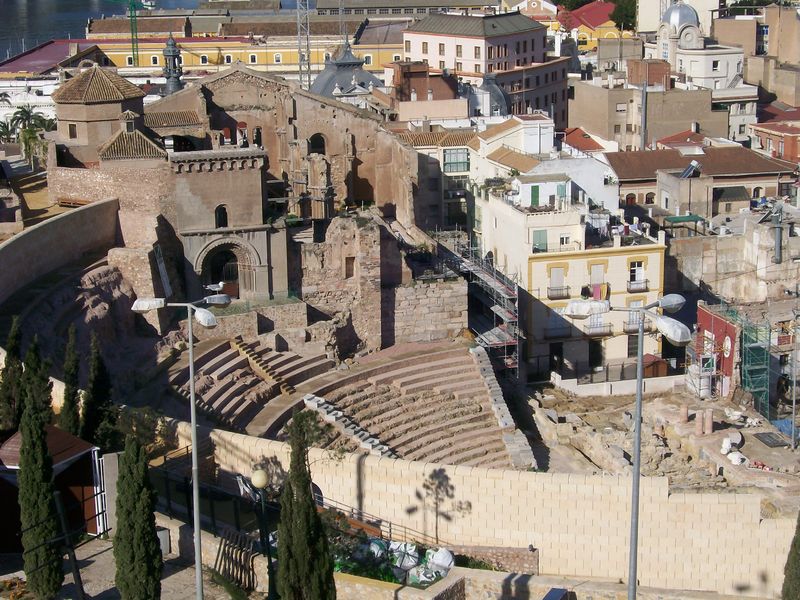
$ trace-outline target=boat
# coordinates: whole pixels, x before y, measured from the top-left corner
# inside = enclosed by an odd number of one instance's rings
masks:
[[[152,9],[156,8],[156,1],[154,0],[140,0],[140,2],[143,7],[148,9]]]

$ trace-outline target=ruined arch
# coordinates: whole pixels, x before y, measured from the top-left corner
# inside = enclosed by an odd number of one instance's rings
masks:
[[[235,298],[246,296],[250,293],[255,291],[256,287],[254,267],[260,263],[260,259],[256,250],[248,243],[240,238],[224,237],[209,243],[198,253],[194,267],[200,278],[203,285],[220,282],[224,284],[224,292]]]
[[[314,133],[308,140],[308,154],[319,154],[326,155],[326,150],[327,142],[325,136],[320,133]]]

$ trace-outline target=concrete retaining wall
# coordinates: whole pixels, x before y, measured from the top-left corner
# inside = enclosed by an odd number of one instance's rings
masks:
[[[527,548],[530,543],[539,551],[539,567],[542,574],[626,579],[628,555],[630,480],[620,476],[522,472],[425,463],[352,454],[339,461],[321,450],[311,449],[310,460],[313,478],[325,497],[432,536],[437,535],[446,544]],[[713,591],[777,598],[783,579],[783,568],[796,524],[793,518],[760,519],[760,496],[753,494],[713,493],[669,493],[667,478],[651,477],[642,480],[639,573],[642,586]],[[210,436],[215,446],[215,460],[221,469],[235,473],[250,473],[257,462],[273,457],[288,470],[289,447],[282,443],[228,432],[200,429],[201,439]],[[431,498],[425,493],[426,486],[449,485],[450,495],[440,503],[438,517]],[[189,444],[189,429],[186,423],[176,423],[181,445]],[[732,547],[740,559],[732,569],[730,561]]]
[[[115,199],[102,201],[63,213],[25,230],[0,245],[0,264],[2,268],[0,279],[0,303],[4,302],[17,290],[63,265],[76,260],[86,252],[101,249],[106,250],[113,246],[116,240],[118,203]]]
[[[551,372],[551,383],[560,388],[580,397],[622,395],[636,394],[636,379],[619,381],[597,383],[579,384],[576,379],[563,379],[557,372]],[[685,374],[671,376],[647,378],[643,379],[643,393],[660,393],[669,392],[676,388],[685,384]]]

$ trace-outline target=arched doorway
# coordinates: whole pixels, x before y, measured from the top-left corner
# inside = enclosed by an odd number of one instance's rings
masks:
[[[223,293],[227,294],[233,298],[245,297],[255,290],[255,277],[252,257],[246,248],[234,242],[228,243],[224,242],[209,249],[202,259],[200,272],[202,285],[223,282]]]
[[[634,193],[630,193],[626,195],[625,200],[625,205],[629,206],[634,205],[636,205],[636,196]]]
[[[763,188],[761,187],[754,187],[752,193],[752,197],[755,199],[760,199],[763,195]]]
[[[311,136],[308,141],[308,150],[309,154],[319,154],[326,155],[326,144],[324,136],[318,133]]]

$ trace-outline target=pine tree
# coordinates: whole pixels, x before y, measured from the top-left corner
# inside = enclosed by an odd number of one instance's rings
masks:
[[[107,451],[112,449],[113,445],[117,412],[111,398],[112,389],[110,376],[101,355],[97,339],[93,334],[91,342],[89,374],[86,389],[83,396],[83,406],[80,433],[81,438]]]
[[[60,534],[54,502],[54,487],[52,481],[52,460],[48,452],[46,442],[45,419],[50,401],[51,386],[45,369],[37,368],[26,371],[24,409],[20,425],[21,441],[18,477],[24,568],[27,579],[27,589],[41,600],[48,600],[54,597],[62,585],[63,575],[62,557],[59,550],[61,543],[57,538]]]
[[[65,385],[62,408],[59,417],[59,426],[64,430],[74,435],[78,435],[80,430],[79,409],[79,360],[76,348],[76,331],[73,324],[69,329],[63,368],[63,380]]]
[[[21,415],[21,406],[18,402],[20,391],[21,379],[23,371],[20,352],[21,334],[19,318],[14,316],[5,349],[6,353],[4,365],[0,375],[0,431],[16,431],[19,425],[19,419]]]
[[[148,476],[146,452],[133,435],[126,439],[125,449],[119,461],[118,493],[116,505],[117,517],[117,528],[114,540],[114,556],[117,567],[115,581],[122,600],[152,600],[160,597],[162,565],[162,557],[154,517],[156,495]]]
[[[800,599],[800,513],[799,515],[795,533],[786,562],[784,570],[784,579],[781,597],[785,600],[795,600]]]
[[[35,336],[29,346],[25,355],[24,366],[17,409],[21,419],[22,412],[30,405],[35,410],[39,412],[44,425],[50,424],[53,420],[52,399],[50,394],[43,394],[39,388],[39,381],[47,382],[48,390],[52,388],[49,379],[49,363],[41,358],[39,347],[38,337]]]
[[[324,529],[313,498],[308,460],[308,448],[313,427],[312,414],[302,412],[295,415],[289,428],[291,455],[289,474],[281,497],[281,517],[278,533],[278,565],[277,588],[282,600],[327,600],[337,598],[333,574],[333,563]]]

